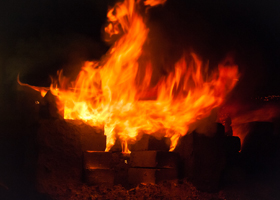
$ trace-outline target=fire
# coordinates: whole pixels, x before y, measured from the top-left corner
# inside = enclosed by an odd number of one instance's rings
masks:
[[[137,136],[140,131],[149,134],[156,134],[160,136],[166,136],[171,138],[171,145],[170,150],[174,149],[179,138],[187,133],[190,125],[199,119],[209,116],[212,109],[222,104],[228,92],[232,90],[237,81],[238,75],[237,65],[228,64],[228,60],[218,66],[218,70],[210,76],[206,77],[207,72],[202,74],[208,66],[204,64],[195,54],[185,54],[174,66],[175,70],[158,82],[156,86],[151,87],[152,67],[150,62],[145,66],[145,77],[139,78],[139,59],[143,52],[142,47],[147,39],[149,30],[145,25],[142,17],[139,13],[140,1],[125,0],[108,11],[108,24],[105,31],[109,39],[114,35],[119,35],[119,39],[113,44],[111,48],[101,61],[85,62],[75,82],[69,83],[67,78],[59,72],[58,81],[53,81],[49,89],[58,98],[58,110],[64,110],[64,119],[81,119],[90,125],[103,127],[107,138],[107,151],[113,146],[117,137],[123,142],[123,152],[130,152],[126,144],[135,142]],[[166,0],[146,0],[143,5],[150,6],[164,4]],[[149,96],[154,96],[154,100],[147,100]],[[35,90],[45,91],[35,86]]]
[[[238,136],[241,140],[241,146],[247,134],[251,131],[251,126],[247,123],[252,122],[272,122],[279,117],[279,107],[272,104],[273,105],[266,105],[254,110],[245,111],[244,110],[242,114],[236,114],[232,113],[232,124],[233,134],[234,136]]]

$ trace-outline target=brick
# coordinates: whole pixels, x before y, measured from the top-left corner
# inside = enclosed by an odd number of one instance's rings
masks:
[[[87,124],[86,124],[81,120],[71,120],[67,119],[65,121],[70,125],[68,126],[73,127],[74,131],[79,133],[81,147],[82,151],[88,151],[86,150],[95,151],[105,151],[106,147],[106,137],[104,134],[104,129],[101,127],[91,126]]]
[[[110,149],[109,151],[112,152],[122,152],[122,143],[118,136],[116,136],[116,139],[114,144]]]
[[[28,150],[25,160],[31,159],[26,169],[31,179],[36,178],[35,183],[39,191],[43,193],[50,194],[53,187],[57,187],[57,190],[62,191],[70,185],[80,180],[83,174],[82,161],[82,154],[80,142],[80,133],[75,126],[65,122],[65,120],[40,120],[36,132],[34,129],[34,139],[30,140],[29,146],[34,146]],[[35,155],[29,157],[31,152]],[[34,172],[34,176],[30,174]]]
[[[133,151],[130,156],[130,166],[133,167],[139,167],[158,168],[176,168],[178,164],[179,156],[177,153],[173,152],[152,151]]]
[[[85,123],[81,120],[68,120],[68,121],[77,126],[78,126],[79,130],[82,134],[89,135],[89,134],[98,135],[104,135],[104,129],[101,125],[100,127],[98,126],[91,126]]]
[[[40,103],[40,107],[39,114],[41,118],[46,119],[63,119],[64,115],[64,110],[60,110],[60,112],[57,107],[57,97],[52,94],[49,90],[41,101]]]
[[[88,135],[82,135],[81,138],[81,142],[82,150],[85,151],[89,150],[92,151],[105,151],[106,147],[106,136],[104,135],[98,135],[90,134]]]
[[[114,183],[114,171],[111,169],[105,169],[88,168],[90,169],[85,169],[85,182],[90,185],[98,185],[102,184],[109,185],[113,185]]]
[[[128,173],[128,181],[131,185],[135,186],[141,183],[148,183],[157,184],[164,181],[172,180],[177,182],[178,176],[177,170],[175,169],[160,169],[140,168],[129,168]]]
[[[179,176],[180,178],[187,177],[191,177],[193,173],[193,169],[194,165],[193,160],[194,162],[193,155],[194,157],[193,152],[193,133],[190,133],[180,138],[176,147],[174,150],[174,152],[178,153],[180,156],[179,166],[178,168],[179,172]]]
[[[216,134],[211,129],[211,134],[207,134],[207,129],[204,130],[203,134],[200,134],[195,131],[183,137],[179,140],[178,145],[174,151],[179,153],[181,158],[181,164],[182,168],[179,168],[180,176],[186,177],[199,189],[204,191],[213,192],[218,190],[220,182],[222,177],[222,173],[225,168],[226,164],[226,153],[225,140],[226,136],[224,134],[223,127],[219,124],[217,124]],[[213,128],[215,125],[213,123]]]
[[[273,123],[269,122],[252,122],[248,124],[249,131],[244,139],[241,152],[243,163],[248,172],[252,174],[257,174],[261,172],[268,171],[272,162],[279,146],[276,136],[273,134],[274,128]]]
[[[225,136],[225,130],[224,126],[220,123],[216,123],[205,121],[205,119],[203,119],[195,130],[195,132],[200,134],[203,135],[210,137],[221,137]]]
[[[135,144],[131,144],[129,148],[132,151],[145,151],[150,150],[165,151],[169,151],[171,142],[170,143],[170,138],[164,137],[160,138],[162,139],[157,139],[157,138],[151,135],[145,134],[143,134],[140,140],[138,140]]]
[[[83,155],[83,159],[84,167],[85,169],[92,168],[111,168],[112,164],[112,153],[108,152],[98,151],[85,151]]]
[[[241,149],[241,142],[239,137],[235,136],[227,136],[226,138],[225,136],[225,141],[226,145],[225,143],[227,153],[229,154],[233,154],[238,153]]]
[[[115,174],[114,180],[114,184],[116,185],[120,184],[124,187],[128,187],[128,174],[130,154],[126,154],[119,152],[114,152],[113,154],[112,152],[113,162],[113,166]]]
[[[241,152],[240,154],[241,146],[241,141],[239,137],[235,136],[227,136],[226,138],[225,136],[225,140],[226,158],[227,162],[226,163],[228,168],[240,165],[240,160]]]
[[[204,135],[198,134],[194,132],[194,151],[193,149],[194,156],[193,184],[199,189],[204,191],[211,192],[218,191],[222,175],[226,165],[226,155],[225,142],[224,137],[208,137]]]
[[[72,123],[76,124],[80,132],[81,142],[82,150],[85,151],[89,150],[92,151],[105,151],[106,147],[106,135],[105,137],[103,128],[97,127],[93,127],[83,123],[79,123],[74,121]]]

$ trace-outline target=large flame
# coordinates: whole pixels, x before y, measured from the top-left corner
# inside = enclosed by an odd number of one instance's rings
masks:
[[[152,67],[150,62],[145,67],[145,77],[139,78],[139,64],[138,60],[142,53],[142,47],[146,40],[148,35],[148,29],[145,25],[141,16],[137,11],[140,4],[137,3],[133,0],[125,0],[124,2],[115,4],[117,5],[108,11],[108,26],[104,29],[109,38],[115,35],[119,35],[119,39],[115,42],[107,54],[101,61],[91,62],[85,62],[85,63],[75,82],[69,83],[67,78],[62,76],[60,71],[58,81],[53,83],[50,88],[51,92],[58,97],[58,106],[59,110],[64,110],[64,119],[81,119],[93,126],[99,126],[104,127],[105,134],[107,135],[107,151],[111,148],[117,137],[122,141],[124,147],[123,152],[129,152],[126,144],[134,142],[139,131],[149,134],[156,133],[161,136],[166,136],[171,138],[171,145],[170,150],[174,149],[180,136],[185,135],[188,131],[189,125],[199,119],[209,116],[212,109],[220,105],[229,91],[235,86],[238,75],[237,66],[224,63],[218,66],[218,70],[209,77],[202,73],[206,67],[195,54],[185,55],[174,65],[175,70],[167,76],[162,78],[155,87],[150,86],[152,74]],[[167,0],[148,0],[144,2],[144,6],[153,6],[162,4]],[[155,96],[154,100],[146,100],[151,93]]]

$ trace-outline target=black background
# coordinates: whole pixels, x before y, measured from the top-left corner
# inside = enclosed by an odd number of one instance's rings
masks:
[[[279,94],[279,56],[280,50],[279,46],[280,20],[279,10],[280,6],[278,2],[273,0],[267,1],[224,1],[218,0],[212,1],[198,0],[200,1],[169,0],[165,5],[150,9],[147,24],[150,29],[149,35],[152,52],[163,62],[169,62],[161,57],[170,57],[173,62],[179,58],[183,49],[192,50],[205,60],[209,60],[210,66],[215,66],[229,53],[235,57],[235,61],[239,66],[241,77],[234,94],[238,98],[245,96],[249,97],[258,95]],[[19,73],[21,81],[35,85],[48,86],[50,82],[49,75],[55,75],[57,70],[63,69],[65,75],[75,77],[79,71],[84,61],[98,59],[105,54],[109,47],[102,39],[102,30],[106,22],[106,15],[108,6],[113,6],[115,1],[111,0],[75,0],[71,1],[35,0],[18,0],[2,2],[0,8],[0,35],[1,97],[5,99],[12,95],[12,91],[16,86],[16,77]]]

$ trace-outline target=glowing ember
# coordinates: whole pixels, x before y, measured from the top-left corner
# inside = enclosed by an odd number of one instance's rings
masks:
[[[146,40],[148,35],[148,30],[143,21],[143,19],[137,11],[139,1],[130,0],[126,0],[122,3],[117,3],[114,8],[108,11],[108,25],[105,29],[107,35],[110,37],[116,34],[121,34],[121,37],[116,41],[107,54],[100,62],[86,62],[74,83],[68,83],[66,78],[59,71],[59,77],[57,82],[54,81],[50,87],[51,92],[58,97],[58,110],[64,110],[64,119],[81,119],[93,126],[99,126],[103,127],[107,136],[107,152],[112,146],[118,136],[123,143],[123,152],[129,152],[127,143],[134,143],[139,131],[149,134],[155,134],[170,137],[172,142],[170,150],[174,149],[179,138],[187,133],[190,124],[202,118],[209,116],[212,109],[220,105],[223,101],[228,92],[232,90],[236,83],[238,76],[238,71],[237,66],[224,63],[218,66],[217,72],[206,78],[206,74],[202,74],[208,66],[203,66],[202,63],[195,54],[191,54],[191,59],[187,60],[185,54],[175,65],[175,70],[166,77],[162,78],[155,87],[150,87],[150,82],[152,75],[152,65],[147,63],[145,77],[140,80],[138,70],[139,65],[138,60],[142,53],[142,47]],[[143,5],[152,6],[162,4],[167,0],[146,0]],[[142,100],[151,95],[151,91],[154,91],[155,100]],[[41,91],[46,91],[37,87],[32,88]]]

